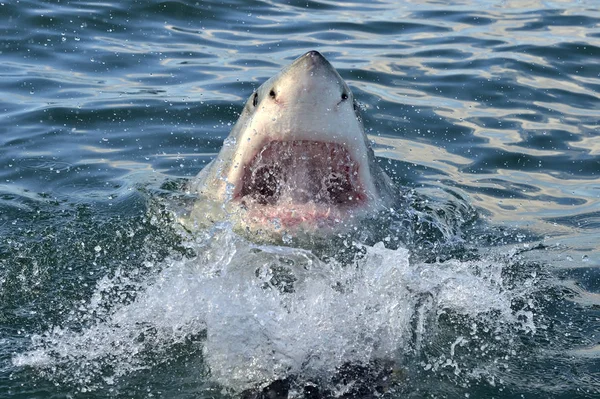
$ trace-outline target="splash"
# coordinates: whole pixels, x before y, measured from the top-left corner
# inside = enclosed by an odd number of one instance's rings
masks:
[[[104,389],[127,375],[175,360],[178,346],[189,355],[202,358],[209,378],[234,392],[265,386],[274,381],[292,377],[301,382],[321,384],[336,392],[342,392],[331,377],[347,365],[366,365],[383,360],[393,361],[397,368],[430,372],[446,370],[469,377],[483,375],[481,360],[475,366],[461,361],[460,351],[472,344],[490,347],[503,340],[502,332],[509,326],[520,331],[535,330],[533,316],[514,308],[514,299],[527,296],[527,289],[507,289],[502,275],[503,263],[491,260],[462,261],[454,260],[441,263],[413,263],[407,248],[388,249],[380,243],[370,247],[354,244],[342,249],[353,253],[351,262],[318,259],[311,251],[293,248],[252,244],[232,232],[229,225],[217,225],[210,230],[187,240],[190,256],[172,258],[156,263],[146,262],[147,270],[119,271],[99,280],[92,296],[64,325],[32,337],[32,349],[13,358],[14,365],[34,367],[51,379],[76,386],[81,391]],[[464,330],[442,326],[449,316],[466,319]]]

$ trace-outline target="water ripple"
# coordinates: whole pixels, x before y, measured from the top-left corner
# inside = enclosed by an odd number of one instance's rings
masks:
[[[351,86],[361,106],[366,127],[381,161],[395,181],[436,202],[466,197],[486,224],[503,228],[508,241],[519,242],[526,236],[543,237],[546,250],[534,263],[544,265],[558,280],[560,294],[548,292],[535,305],[544,327],[536,334],[517,337],[540,351],[564,350],[571,358],[550,354],[547,360],[536,358],[530,368],[517,362],[512,365],[528,377],[535,388],[524,387],[516,370],[502,374],[513,383],[514,395],[593,397],[597,392],[597,348],[591,336],[598,328],[597,313],[600,225],[600,13],[597,0],[461,1],[446,2],[422,0],[392,1],[272,0],[110,2],[21,0],[0,2],[0,235],[13,241],[0,240],[0,299],[8,298],[6,291],[20,287],[10,298],[32,299],[0,313],[0,321],[23,319],[23,326],[0,325],[11,337],[10,354],[27,345],[16,331],[46,325],[43,316],[30,314],[41,301],[27,282],[41,282],[35,264],[49,262],[52,247],[70,254],[76,241],[44,243],[62,229],[65,218],[88,220],[86,206],[114,208],[121,203],[124,220],[138,215],[127,211],[138,189],[162,191],[161,181],[192,176],[216,155],[246,99],[260,83],[302,53],[313,48],[322,52]],[[500,396],[506,394],[479,379],[424,372],[414,377],[422,387],[444,385],[422,395],[457,396],[461,384],[473,388],[472,396]],[[18,374],[13,385],[4,375],[7,345],[0,339],[0,387],[16,390],[32,376]],[[33,242],[45,248],[48,258],[40,259],[19,249]],[[88,280],[87,269],[61,272],[61,278]],[[550,361],[564,377],[555,383],[545,376]],[[78,267],[97,267],[93,249]],[[20,391],[23,396],[45,396],[28,385]],[[521,263],[514,268],[536,274]],[[449,340],[460,350],[463,341]],[[126,239],[109,237],[111,244]]]

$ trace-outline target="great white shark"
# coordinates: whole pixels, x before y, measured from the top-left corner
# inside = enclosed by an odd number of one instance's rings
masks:
[[[358,106],[350,89],[332,65],[318,51],[309,51],[262,84],[248,99],[235,125],[216,158],[199,173],[189,186],[189,191],[198,197],[185,224],[192,229],[209,221],[230,220],[237,230],[270,237],[277,237],[283,234],[314,234],[321,235],[351,228],[357,222],[375,214],[393,201],[394,188],[390,179],[378,165],[364,129]]]

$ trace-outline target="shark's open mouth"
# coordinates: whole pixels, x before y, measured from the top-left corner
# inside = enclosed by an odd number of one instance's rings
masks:
[[[240,188],[237,192],[236,198],[256,216],[279,219],[283,223],[287,225],[308,221],[326,222],[334,217],[336,222],[347,212],[364,204],[367,197],[359,177],[359,162],[353,159],[346,147],[340,144],[305,140],[270,141],[243,168]]]

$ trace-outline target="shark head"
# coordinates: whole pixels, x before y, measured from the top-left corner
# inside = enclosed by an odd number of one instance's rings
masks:
[[[252,229],[272,229],[290,232],[298,230],[309,231],[337,229],[381,208],[391,197],[391,183],[377,164],[368,140],[351,90],[331,64],[318,51],[309,51],[263,84],[249,97],[239,118],[216,159],[199,174],[191,186],[201,197],[198,201],[215,201],[225,204],[226,213]]]

